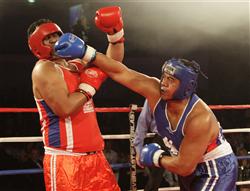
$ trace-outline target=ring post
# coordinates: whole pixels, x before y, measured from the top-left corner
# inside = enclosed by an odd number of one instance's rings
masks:
[[[133,104],[131,104],[130,107],[129,117],[130,133],[130,164],[131,162],[130,169],[130,183],[131,191],[135,191],[137,190],[136,183],[136,155],[134,146],[135,134],[135,113],[137,109],[137,105]]]

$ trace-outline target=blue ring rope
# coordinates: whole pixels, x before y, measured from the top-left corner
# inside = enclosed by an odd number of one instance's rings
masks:
[[[7,170],[0,170],[0,176],[7,175],[13,175],[28,174],[32,174],[43,173],[43,169],[36,168],[34,169],[23,169]],[[121,168],[128,168],[130,167],[130,163],[117,163],[115,164],[111,164],[111,168],[114,170],[117,170]],[[246,156],[237,156],[237,159],[240,160],[246,159],[250,159],[250,156],[248,155]]]

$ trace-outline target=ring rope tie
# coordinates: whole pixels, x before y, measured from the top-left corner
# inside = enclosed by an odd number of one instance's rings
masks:
[[[136,181],[136,156],[134,143],[135,137],[135,113],[138,107],[134,104],[131,104],[130,107],[129,117],[130,135],[130,139],[129,137],[130,143],[130,165],[131,163],[130,170],[130,183],[131,191],[135,191],[137,190]]]

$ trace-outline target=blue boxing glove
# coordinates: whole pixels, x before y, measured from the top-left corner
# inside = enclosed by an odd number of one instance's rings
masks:
[[[140,154],[140,163],[144,166],[150,166],[148,167],[155,166],[160,167],[159,161],[160,157],[166,153],[165,151],[161,149],[161,146],[156,143],[150,143],[152,144],[145,145],[142,150]]]
[[[88,63],[94,60],[95,59],[96,51],[95,49],[87,45],[86,44],[84,41],[75,35],[71,33],[64,33],[55,44],[54,50],[57,55],[63,58],[70,59],[81,58],[84,62]]]

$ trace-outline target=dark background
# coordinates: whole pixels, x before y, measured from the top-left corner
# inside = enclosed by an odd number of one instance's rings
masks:
[[[106,36],[95,28],[93,20],[96,10],[102,6],[115,5],[121,6],[123,13],[126,42],[126,51],[124,63],[130,67],[150,75],[159,77],[161,66],[165,60],[174,57],[181,57],[196,60],[208,76],[209,80],[200,79],[198,93],[208,104],[244,104],[249,103],[250,95],[250,89],[249,73],[250,69],[249,52],[249,3],[244,1],[238,2],[188,2],[178,1],[174,2],[126,1],[96,1],[37,0],[33,5],[24,0],[16,0],[8,1],[0,0],[0,40],[1,44],[0,49],[1,78],[0,83],[0,107],[35,107],[31,89],[31,72],[36,59],[28,49],[26,30],[32,22],[40,18],[49,18],[55,21],[66,32],[70,32],[69,13],[69,8],[75,5],[82,4],[90,28],[88,32],[88,43],[104,53],[107,43]],[[143,98],[133,95],[124,97],[129,91],[112,82],[104,91],[105,96],[101,98],[97,96],[97,102],[104,106],[115,100],[116,105],[127,105],[131,103],[142,103]]]
[[[202,99],[209,104],[250,104],[250,45],[249,2],[245,1],[234,2],[222,1],[203,2],[193,1],[110,1],[47,0],[37,0],[34,4],[24,0],[0,0],[0,107],[21,107],[34,108],[35,104],[32,93],[31,72],[36,60],[28,49],[26,29],[34,21],[41,18],[48,18],[56,22],[64,32],[71,32],[70,13],[70,7],[77,5],[82,5],[83,16],[87,18],[89,28],[87,32],[88,44],[94,47],[100,52],[104,52],[108,44],[105,35],[94,26],[95,11],[103,6],[116,5],[122,7],[125,35],[125,55],[124,64],[136,70],[159,78],[163,62],[172,57],[181,57],[196,61],[200,64],[203,71],[208,76],[208,80],[200,77],[197,92]],[[15,136],[40,136],[40,127],[37,113],[0,113],[0,137]],[[111,80],[107,80],[95,97],[96,107],[126,107],[133,103],[142,106],[144,98],[134,93]],[[126,113],[111,114],[107,113],[103,114],[97,113],[102,134],[128,133],[128,118]],[[216,115],[221,122],[224,128],[233,128],[246,127],[250,117],[248,110],[229,111],[215,111]],[[11,148],[11,144],[1,144],[0,148],[7,145]]]
[[[69,14],[73,6],[82,6],[82,14],[87,20],[88,31],[87,29],[88,44],[94,47],[101,52],[105,52],[107,45],[106,35],[98,30],[94,24],[95,11],[104,6],[117,5],[122,8],[125,34],[125,56],[124,63],[134,69],[149,75],[160,77],[161,66],[165,60],[174,57],[186,58],[200,63],[202,69],[209,79],[200,77],[197,91],[200,97],[209,104],[250,104],[250,63],[249,2],[245,1],[235,2],[223,2],[165,1],[83,1],[73,0],[69,1],[63,0],[36,0],[34,4],[24,0],[16,0],[8,1],[0,0],[0,43],[0,62],[1,66],[0,75],[0,107],[35,107],[32,93],[31,74],[32,69],[37,59],[33,56],[28,47],[26,30],[33,21],[42,18],[48,18],[56,22],[66,32],[72,31],[72,19]],[[104,84],[95,97],[96,107],[112,107],[127,106],[133,102],[141,106],[145,98],[134,93],[109,79]],[[15,135],[29,135],[40,134],[37,114],[2,114],[0,116],[2,125],[13,126],[0,132],[0,136],[14,136],[11,128],[18,128],[18,122],[22,127],[22,131],[15,131]],[[100,125],[108,117],[101,117]],[[38,127],[31,130],[25,130],[34,125]],[[122,128],[114,128],[118,131]],[[244,117],[243,113],[238,115]],[[18,116],[21,119],[15,120]]]

